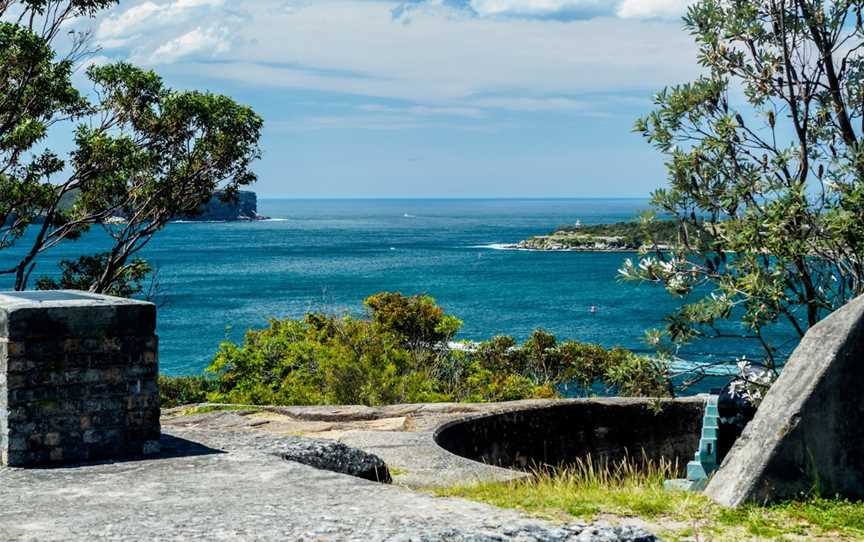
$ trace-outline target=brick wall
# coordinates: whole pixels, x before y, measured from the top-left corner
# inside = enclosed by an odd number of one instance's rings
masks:
[[[74,462],[155,453],[159,450],[158,340],[155,334],[155,308],[152,304],[76,292],[65,292],[45,297],[35,294],[0,294],[0,463],[11,466],[22,466],[61,462]]]

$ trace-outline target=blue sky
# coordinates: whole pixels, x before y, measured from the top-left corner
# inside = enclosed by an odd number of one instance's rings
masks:
[[[662,157],[630,130],[635,118],[650,109],[652,94],[665,85],[691,80],[697,73],[695,48],[679,22],[686,0],[147,0],[123,2],[96,20],[76,23],[91,26],[101,50],[92,62],[126,59],[157,70],[171,86],[223,92],[254,107],[264,118],[263,159],[256,165],[260,180],[255,189],[262,196],[309,197],[483,197],[643,196],[665,182]]]

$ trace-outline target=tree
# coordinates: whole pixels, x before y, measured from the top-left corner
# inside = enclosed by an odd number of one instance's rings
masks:
[[[91,287],[93,278],[101,275],[108,266],[106,261],[109,256],[108,252],[99,254],[82,256],[75,260],[63,260],[59,263],[62,273],[59,279],[43,277],[38,280],[36,287],[40,290],[51,290],[64,289],[87,290]],[[151,271],[149,264],[141,258],[137,258],[124,266],[123,274],[117,274],[109,287],[104,293],[121,297],[130,297],[141,292],[144,288],[142,283]]]
[[[635,129],[666,156],[669,187],[654,192],[653,203],[658,211],[678,219],[679,233],[671,251],[654,251],[635,263],[628,260],[621,271],[625,278],[661,283],[673,294],[688,299],[669,319],[662,336],[676,342],[731,333],[724,320],[742,323],[733,333],[759,342],[765,351],[764,365],[776,371],[782,354],[768,332],[775,324],[790,326],[799,337],[828,313],[864,291],[864,157],[861,141],[864,132],[862,40],[862,1],[780,0],[701,0],[689,8],[683,24],[699,46],[698,60],[705,74],[693,83],[666,88],[656,96],[654,112],[638,120]]]
[[[81,193],[74,209],[88,216],[109,209],[126,219],[118,223],[101,223],[115,242],[106,259],[106,264],[91,286],[93,291],[103,291],[126,272],[130,257],[139,252],[153,236],[176,216],[192,214],[212,198],[220,186],[225,197],[234,197],[239,188],[257,180],[249,165],[259,156],[258,141],[263,121],[249,108],[237,104],[228,97],[195,91],[178,92],[165,88],[158,76],[125,63],[89,68],[88,76],[95,84],[101,99],[96,108],[102,121],[97,126],[80,126],[76,133],[76,149],[73,153],[74,169],[88,173],[80,185]]]
[[[24,241],[27,230],[34,232],[23,257],[12,266],[0,270],[0,274],[14,274],[16,290],[26,289],[38,256],[61,242],[75,239],[95,225],[105,229],[114,242],[106,253],[68,263],[66,271],[74,269],[75,283],[96,292],[119,291],[116,285],[143,269],[135,256],[174,216],[193,213],[221,187],[225,198],[235,198],[238,188],[256,181],[250,165],[260,154],[258,146],[262,121],[252,110],[224,96],[194,91],[180,92],[167,88],[157,74],[123,63],[89,67],[86,75],[95,88],[93,101],[76,90],[71,81],[72,69],[88,55],[89,33],[73,34],[69,54],[59,58],[53,47],[61,30],[74,17],[89,17],[117,2],[112,0],[0,0],[0,45],[0,250]],[[73,150],[66,160],[49,150],[34,152],[53,126],[66,122],[77,122]]]
[[[464,323],[454,316],[445,314],[444,310],[436,304],[432,297],[423,295],[405,296],[398,292],[382,292],[366,298],[363,303],[371,312],[372,321],[382,330],[395,333],[406,346],[412,349],[429,348],[451,340]]]

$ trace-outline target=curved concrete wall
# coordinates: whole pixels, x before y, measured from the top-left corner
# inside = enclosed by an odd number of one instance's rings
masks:
[[[435,440],[443,448],[457,455],[495,466],[522,468],[543,464],[555,465],[566,464],[590,454],[593,459],[615,461],[627,456],[640,458],[643,451],[648,458],[655,461],[664,458],[677,462],[682,472],[698,447],[705,401],[701,397],[663,400],[661,410],[657,413],[654,400],[615,398],[566,400],[552,405],[463,419],[445,424],[436,431]]]

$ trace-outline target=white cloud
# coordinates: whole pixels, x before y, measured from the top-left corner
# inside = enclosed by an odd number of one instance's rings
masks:
[[[403,101],[411,105],[398,112],[403,118],[444,116],[479,119],[492,109],[531,112],[558,111],[581,115],[599,115],[597,95],[635,91],[648,94],[667,84],[689,80],[696,76],[695,47],[677,22],[599,17],[584,20],[552,21],[534,18],[454,16],[446,10],[427,10],[408,25],[392,17],[392,0],[237,0],[227,3],[217,0],[148,0],[115,10],[100,20],[97,35],[108,54],[158,66],[159,73],[260,87],[309,90]],[[490,12],[529,3],[536,9],[600,2],[596,0],[471,0]],[[618,105],[606,103],[610,111]]]
[[[186,9],[205,6],[211,7],[215,7],[224,5],[224,0],[177,0],[173,3],[176,9]]]
[[[417,12],[421,7],[442,8],[466,11],[480,17],[543,18],[566,20],[583,19],[595,17],[616,15],[623,18],[637,18],[650,19],[657,18],[670,19],[679,18],[693,0],[405,0],[397,10],[397,14]]]
[[[115,15],[110,15],[102,20],[97,29],[96,35],[97,39],[103,40],[112,38],[116,39],[127,34],[145,23],[155,15],[164,9],[165,7],[150,1],[147,1],[132,7]]]
[[[618,16],[624,18],[675,18],[679,17],[685,13],[687,8],[692,3],[692,0],[623,0],[616,10]]]
[[[205,53],[209,55],[223,53],[230,49],[230,44],[227,37],[227,30],[219,27],[206,29],[197,28],[187,33],[177,37],[158,47],[146,61],[151,64],[174,62],[182,58],[199,53]]]
[[[135,60],[150,59],[159,56],[172,61],[199,50],[195,48],[195,42],[205,42],[211,45],[216,43],[211,39],[214,31],[197,29],[188,32],[188,26],[203,17],[223,18],[225,14],[220,9],[224,4],[225,0],[174,0],[158,3],[151,0],[147,0],[124,10],[114,10],[108,15],[102,18],[96,30],[96,38],[104,49],[117,49],[132,45],[135,50],[129,55]],[[147,53],[146,49],[153,43],[161,50],[159,55]],[[168,40],[160,40],[167,33],[176,34]],[[219,46],[220,51],[228,50],[223,46]]]
[[[547,16],[559,13],[574,12],[591,12],[595,13],[606,12],[611,12],[615,2],[608,0],[470,0],[470,7],[478,14],[482,16],[498,15],[519,16]]]
[[[102,55],[96,55],[85,58],[77,67],[78,72],[84,72],[91,66],[100,66],[108,64],[112,61],[109,57]]]
[[[241,32],[244,44],[232,50],[230,67],[211,66],[214,75],[224,70],[231,79],[245,71],[252,83],[313,88],[393,98],[446,100],[487,94],[546,95],[567,95],[618,88],[653,88],[694,74],[695,57],[691,39],[674,24],[602,18],[564,23],[529,20],[462,18],[429,15],[415,19],[409,26],[392,21],[385,2],[324,2],[282,17],[265,10],[256,10]],[[297,65],[319,68],[315,73],[298,69]]]

